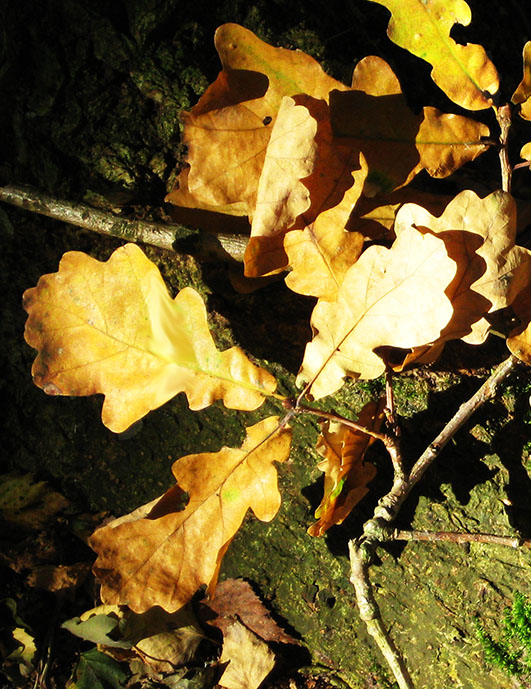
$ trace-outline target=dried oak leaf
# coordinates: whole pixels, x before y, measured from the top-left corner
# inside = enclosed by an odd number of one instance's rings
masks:
[[[531,41],[528,41],[523,48],[523,76],[522,80],[513,94],[511,100],[515,104],[520,105],[520,113],[521,117],[527,120],[531,120]]]
[[[514,311],[520,321],[519,325],[512,330],[507,340],[507,345],[512,354],[526,363],[531,366],[531,286],[529,286],[517,296],[512,305]]]
[[[425,169],[432,177],[446,177],[488,149],[489,145],[482,140],[490,134],[487,126],[469,118],[452,114],[445,114],[432,107],[425,107],[422,113],[417,115],[409,108],[396,75],[384,60],[375,56],[368,56],[357,63],[352,80],[352,89],[341,92],[333,91],[330,95],[330,108],[333,131],[338,141],[348,142],[362,152],[368,164],[368,173],[364,188],[364,194],[370,197],[378,193],[388,193],[409,183],[420,170]]]
[[[230,689],[257,689],[273,668],[275,663],[275,657],[266,644],[242,624],[236,621],[225,630],[222,653],[219,660],[220,664],[229,662],[219,682],[220,686]]]
[[[487,109],[493,105],[492,97],[499,89],[499,80],[497,71],[482,46],[474,44],[458,45],[449,34],[455,22],[467,27],[471,20],[470,8],[464,0],[384,0],[371,0],[387,8],[392,14],[388,27],[387,34],[393,42],[431,64],[433,68],[431,74],[433,80],[450,99],[462,107],[471,110]]]
[[[102,602],[126,605],[137,613],[156,605],[171,613],[186,604],[203,584],[211,591],[215,588],[221,560],[249,507],[261,521],[271,521],[280,507],[280,496],[277,485],[277,473],[273,463],[285,461],[289,455],[291,432],[289,428],[279,426],[277,417],[270,417],[247,429],[246,439],[240,449],[224,448],[218,452],[189,455],[176,461],[171,467],[179,488],[190,496],[185,508],[180,510],[180,496],[175,500],[175,491],[171,488],[145,517],[132,521],[117,520],[97,530],[90,539],[90,545],[99,554],[93,568],[102,585],[101,594]]]
[[[512,196],[500,190],[494,192],[482,199],[473,191],[465,190],[454,198],[439,217],[434,217],[424,208],[415,204],[405,204],[397,213],[395,227],[397,237],[405,229],[413,227],[434,233],[446,243],[448,253],[457,262],[457,272],[446,291],[454,310],[452,318],[436,340],[438,344],[453,339],[461,338],[470,344],[481,344],[487,337],[490,325],[484,316],[489,313],[509,306],[520,291],[531,282],[531,252],[526,248],[515,245],[516,233],[516,205]]]
[[[223,69],[190,112],[184,114],[184,130],[183,139],[189,150],[187,161],[191,167],[178,179],[182,187],[167,195],[167,202],[218,211],[251,215],[254,210],[259,180],[270,135],[283,97],[306,93],[316,98],[327,100],[330,90],[346,88],[339,82],[328,76],[314,59],[302,52],[273,47],[264,42],[247,29],[236,24],[228,23],[218,28],[215,35],[215,44]]]
[[[208,620],[208,623],[218,628],[223,632],[238,618],[240,622],[262,639],[271,642],[289,644],[299,644],[299,642],[284,631],[273,619],[270,613],[247,581],[240,579],[228,579],[217,584],[214,596],[210,599],[205,607],[216,614],[217,618]]]
[[[180,392],[185,392],[191,409],[200,410],[220,398],[228,408],[251,410],[263,404],[264,396],[274,391],[276,384],[272,375],[251,363],[240,348],[234,347],[223,352],[217,350],[209,331],[205,307],[201,297],[192,288],[185,288],[172,300],[158,269],[135,244],[129,244],[116,250],[107,262],[100,262],[80,252],[68,252],[62,257],[58,273],[42,276],[36,287],[24,292],[24,307],[29,315],[25,332],[26,341],[39,352],[32,369],[34,382],[48,394],[78,396],[103,393],[102,422],[113,431],[122,432],[151,410],[157,408]]]
[[[316,296],[331,297],[335,293],[345,271],[357,258],[361,252],[363,239],[359,234],[345,231],[345,226],[353,207],[360,195],[366,170],[360,163],[360,154],[353,149],[336,145],[330,123],[328,106],[324,101],[303,95],[295,98],[284,98],[270,140],[259,185],[256,208],[253,218],[251,235],[245,256],[245,272],[247,276],[263,275],[284,269],[289,264],[292,270],[287,280],[288,286],[295,291]]]
[[[316,466],[325,473],[323,498],[315,513],[317,521],[307,529],[310,536],[322,536],[331,526],[342,523],[354,508],[368,492],[367,484],[376,476],[376,467],[372,464],[364,461],[364,455],[375,439],[369,435],[339,422],[324,421],[322,425],[322,431],[317,443],[317,449],[324,459]],[[381,426],[384,416],[385,399],[381,397],[379,401],[372,401],[365,405],[358,415],[357,423],[377,433]]]
[[[385,363],[374,351],[377,347],[388,346],[407,348],[428,344],[437,339],[452,316],[452,306],[444,291],[456,273],[456,264],[448,255],[443,241],[437,237],[409,228],[399,236],[390,249],[379,246],[369,247],[348,271],[339,290],[337,300],[333,302],[319,301],[314,309],[311,321],[315,336],[307,346],[298,379],[299,384],[307,382],[307,391],[316,399],[333,393],[341,387],[345,377],[369,379],[377,377],[385,371]]]

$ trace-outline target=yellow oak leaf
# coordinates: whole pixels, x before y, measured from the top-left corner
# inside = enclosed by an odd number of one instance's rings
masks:
[[[41,277],[36,287],[24,292],[24,307],[29,314],[25,332],[26,341],[39,352],[32,369],[34,382],[50,395],[84,396],[100,393],[105,395],[102,411],[102,422],[113,431],[122,432],[151,410],[157,408],[180,392],[186,392],[191,410],[202,409],[220,398],[228,408],[247,410],[256,409],[277,385],[270,374],[253,364],[238,346],[219,353],[209,332],[205,306],[199,294],[186,287],[173,300],[169,295],[159,270],[135,244],[129,244],[116,250],[107,262],[100,262],[80,252],[68,252],[62,258],[58,272]]]
[[[360,61],[353,72],[352,90],[330,93],[331,120],[335,135],[358,147],[366,158],[369,169],[364,192],[369,197],[382,192],[387,193],[408,184],[419,171],[425,169],[433,177],[446,177],[488,149],[489,145],[482,140],[490,134],[487,126],[469,118],[452,114],[444,114],[432,107],[424,107],[422,114],[414,114],[403,96],[399,81],[389,65],[380,57],[368,56]]]
[[[360,154],[351,148],[338,146],[334,142],[326,103],[307,96],[300,96],[295,99],[285,98],[280,109],[267,152],[259,188],[256,210],[253,219],[251,237],[245,255],[245,272],[249,276],[266,274],[287,268],[288,260],[292,270],[287,280],[288,286],[296,291],[317,296],[330,296],[336,290],[344,272],[359,257],[364,239],[355,233],[346,232],[345,227],[352,209],[361,193],[367,167],[360,163]]]
[[[500,190],[492,193],[483,199],[470,190],[465,190],[454,198],[439,217],[434,217],[424,208],[415,204],[405,204],[397,213],[395,227],[397,237],[405,229],[410,227],[423,228],[436,234],[446,243],[449,255],[457,262],[457,273],[445,292],[452,302],[454,310],[452,318],[436,341],[440,343],[460,337],[470,344],[481,344],[486,339],[490,326],[485,316],[489,313],[509,306],[520,291],[531,282],[531,253],[526,247],[515,246],[516,230],[516,205],[512,196]]]
[[[528,41],[525,45],[523,51],[523,76],[522,80],[513,94],[511,100],[515,104],[520,105],[520,113],[521,117],[527,120],[531,120],[531,41]]]
[[[512,307],[520,322],[511,332],[507,340],[507,345],[512,354],[529,365],[531,365],[531,285],[518,294],[513,303]]]
[[[334,302],[319,300],[313,312],[311,322],[315,337],[307,346],[298,379],[299,384],[307,382],[307,392],[317,399],[333,393],[341,387],[345,377],[369,379],[377,377],[385,371],[385,364],[374,351],[377,347],[388,346],[408,348],[424,345],[436,340],[452,316],[452,305],[444,292],[456,273],[456,264],[448,255],[443,241],[434,235],[421,233],[414,228],[409,228],[400,234],[390,249],[379,246],[369,247],[347,272]]]
[[[215,35],[215,44],[223,69],[189,113],[185,113],[183,140],[188,147],[187,161],[190,166],[183,183],[183,193],[179,188],[167,195],[167,201],[176,204],[211,209],[216,206],[251,215],[255,207],[258,184],[270,135],[283,97],[306,93],[318,99],[327,100],[330,90],[348,88],[326,74],[314,59],[302,52],[273,47],[261,40],[250,31],[236,24],[228,23],[218,28]]]
[[[499,89],[499,80],[497,71],[482,46],[474,44],[459,45],[450,36],[450,32],[455,22],[467,27],[471,20],[470,8],[464,0],[371,0],[387,8],[392,14],[388,27],[387,34],[393,42],[432,65],[431,77],[450,99],[462,107],[471,110],[487,109],[493,105],[492,97]]]
[[[209,592],[214,590],[222,558],[249,508],[261,521],[270,521],[278,511],[281,501],[274,462],[283,462],[289,457],[291,430],[286,426],[280,427],[278,417],[269,417],[247,429],[247,435],[240,449],[224,448],[217,452],[188,455],[176,461],[172,468],[178,490],[170,489],[145,516],[137,519],[119,519],[95,531],[90,540],[90,545],[99,554],[93,569],[102,585],[101,596],[103,603],[126,605],[135,612],[142,612],[156,605],[171,613],[188,602],[201,586],[207,585]],[[181,509],[182,491],[188,493],[189,501],[185,508]]]
[[[369,435],[354,429],[340,422],[325,421],[322,425],[322,432],[318,439],[317,450],[325,459],[316,466],[325,473],[324,484],[324,496],[314,515],[319,520],[309,527],[308,533],[313,536],[322,536],[332,525],[341,524],[369,490],[367,484],[376,476],[376,467],[372,464],[364,461],[364,455],[375,439]],[[385,398],[381,398],[378,402],[372,401],[365,405],[358,415],[357,423],[373,431],[378,432],[384,419],[383,409],[385,405]]]

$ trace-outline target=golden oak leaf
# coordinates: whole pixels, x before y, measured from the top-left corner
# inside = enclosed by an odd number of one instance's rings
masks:
[[[491,107],[493,103],[492,97],[499,89],[499,80],[497,71],[482,46],[474,44],[459,45],[450,36],[450,32],[455,22],[467,27],[471,20],[470,8],[464,0],[371,0],[387,8],[392,14],[388,27],[387,34],[393,42],[432,65],[431,77],[450,99],[462,107],[471,110],[479,110]]]
[[[422,114],[416,115],[411,111],[402,93],[399,81],[389,65],[379,57],[369,56],[359,62],[354,71],[352,83],[353,90],[330,93],[331,118],[334,131],[337,137],[346,139],[361,150],[367,161],[369,169],[364,192],[369,197],[381,192],[388,193],[397,188],[407,185],[420,170],[425,169],[433,177],[446,177],[467,162],[473,160],[490,146],[481,140],[489,135],[489,129],[483,124],[462,116],[441,113],[437,108],[425,107]]]
[[[285,280],[287,286],[295,292],[328,300],[335,300],[338,290],[348,269],[356,262],[362,252],[364,241],[363,235],[356,231],[347,231],[346,227],[353,209],[359,198],[367,171],[364,160],[361,156],[361,169],[351,173],[353,180],[352,186],[345,191],[343,197],[337,205],[320,213],[315,220],[302,230],[288,231],[284,239],[284,247],[289,259],[291,270]]]
[[[527,120],[531,120],[531,41],[528,41],[525,45],[523,51],[523,76],[522,80],[513,94],[511,100],[515,104],[520,105],[520,113],[521,117]]]
[[[238,621],[235,621],[225,629],[224,635],[222,653],[219,660],[219,664],[228,663],[219,681],[219,685],[228,689],[257,689],[273,668],[275,663],[275,656],[266,643]]]
[[[314,515],[319,520],[308,528],[308,533],[313,536],[321,536],[332,526],[343,522],[353,509],[368,492],[367,484],[376,476],[376,467],[372,464],[364,461],[364,454],[375,439],[369,435],[353,429],[340,422],[325,421],[322,425],[322,432],[318,440],[317,449],[325,459],[316,466],[325,473],[324,484],[324,496]],[[382,397],[378,402],[372,401],[365,405],[358,415],[357,422],[370,430],[378,432],[384,417],[383,412],[386,400]]]
[[[507,345],[512,354],[529,365],[531,365],[531,285],[518,294],[513,303],[512,307],[520,322],[511,332],[507,340]]]
[[[211,593],[215,586],[222,558],[249,508],[261,521],[270,521],[278,511],[281,501],[277,485],[277,473],[273,463],[285,461],[289,455],[291,432],[286,426],[279,427],[278,417],[269,417],[247,429],[247,435],[241,449],[224,448],[218,452],[189,455],[177,460],[172,467],[179,491],[170,489],[144,518],[133,520],[117,520],[97,530],[90,538],[90,545],[99,554],[93,569],[102,585],[101,596],[103,602],[126,605],[137,613],[156,605],[171,613],[187,603],[201,586],[206,585]],[[183,490],[190,496],[185,509],[180,509]]]
[[[347,272],[334,302],[318,301],[312,315],[313,340],[307,345],[302,366],[298,378],[298,383],[308,382],[308,391],[315,398],[320,398],[339,390],[345,377],[369,379],[377,377],[385,371],[385,364],[374,351],[376,347],[389,346],[408,348],[428,344],[437,339],[452,316],[452,306],[444,291],[455,275],[457,265],[448,255],[443,241],[437,237],[409,228],[399,236],[390,249],[379,246],[369,247]]]
[[[177,205],[193,205],[198,208],[226,207],[251,215],[255,207],[258,184],[270,135],[283,97],[306,93],[318,99],[327,100],[330,89],[342,89],[346,87],[326,74],[315,60],[302,52],[273,47],[262,41],[250,31],[236,24],[228,23],[218,28],[215,35],[215,44],[223,68],[215,82],[210,86],[190,112],[184,114],[184,130],[183,139],[189,150],[187,161],[190,167],[183,184],[183,193],[178,189],[167,196],[168,201]]]
[[[511,195],[499,190],[482,199],[474,191],[466,190],[456,196],[448,205],[440,217],[434,217],[425,209],[415,204],[406,204],[397,213],[395,227],[397,236],[405,229],[410,227],[425,228],[445,241],[449,255],[457,262],[457,273],[445,292],[452,302],[454,310],[452,318],[437,340],[439,343],[452,339],[461,338],[471,344],[480,344],[486,339],[490,326],[485,317],[488,313],[509,306],[520,291],[531,282],[531,252],[524,247],[515,246],[516,230],[516,205]]]
[[[41,277],[37,286],[24,292],[24,307],[29,315],[25,332],[26,341],[39,352],[32,369],[34,382],[48,394],[83,396],[100,393],[105,395],[102,412],[103,423],[114,432],[121,432],[150,411],[160,406],[180,392],[185,392],[191,409],[200,410],[220,398],[228,408],[251,410],[260,406],[266,395],[274,391],[276,383],[270,374],[251,363],[238,346],[219,353],[209,332],[205,307],[201,298],[192,288],[185,288],[172,300],[158,269],[135,244],[129,244],[115,251],[107,262],[100,262],[80,252],[68,252],[62,258],[58,272]]]
[[[285,269],[289,263],[298,274],[296,263],[300,265],[300,255],[293,252],[288,256],[284,240],[291,231],[300,233],[306,227],[306,254],[313,254],[313,265],[302,270],[304,274],[317,269],[320,274],[311,277],[318,283],[324,270],[326,281],[335,280],[331,274],[331,259],[335,258],[337,263],[356,259],[361,249],[361,237],[348,236],[343,230],[351,210],[360,194],[366,170],[360,168],[359,153],[351,148],[335,145],[330,123],[328,106],[324,101],[303,95],[283,100],[270,140],[259,185],[256,209],[253,218],[251,235],[245,256],[245,272],[247,276],[262,275]],[[334,238],[327,236],[330,231],[336,234]],[[314,231],[315,222],[321,228]]]

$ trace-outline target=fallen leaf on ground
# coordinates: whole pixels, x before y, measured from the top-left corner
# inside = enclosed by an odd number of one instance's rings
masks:
[[[114,432],[122,432],[153,409],[157,408],[180,392],[186,392],[191,410],[202,409],[220,398],[228,408],[251,410],[261,405],[266,395],[274,391],[276,384],[271,374],[251,363],[239,347],[218,353],[209,330],[205,306],[199,294],[190,288],[185,288],[172,300],[158,269],[135,244],[128,244],[116,250],[107,262],[100,262],[80,252],[68,252],[62,258],[58,272],[41,277],[36,287],[24,292],[24,306],[29,315],[25,332],[26,341],[39,352],[32,369],[34,382],[48,394],[78,396],[101,393],[105,395],[102,411],[102,422]]]
[[[318,521],[308,528],[308,533],[312,536],[322,536],[331,526],[342,523],[354,508],[368,492],[367,484],[376,476],[376,467],[372,464],[364,461],[364,455],[375,439],[369,435],[339,422],[324,421],[322,425],[322,431],[317,443],[317,450],[325,458],[316,466],[325,473],[323,498],[315,513]],[[379,431],[384,418],[385,397],[376,402],[372,401],[363,407],[358,416],[357,423],[375,432]]]
[[[218,628],[224,633],[227,627],[231,625],[236,618],[244,625],[263,640],[277,643],[292,644],[299,644],[299,642],[284,631],[273,619],[269,611],[262,602],[248,582],[242,579],[227,579],[217,585],[214,596],[205,605],[206,611],[213,611],[218,617],[214,619],[207,619],[208,623]]]
[[[103,602],[126,605],[139,614],[156,604],[169,612],[176,611],[191,599],[201,586],[206,585],[209,592],[214,591],[222,558],[249,508],[261,521],[270,521],[278,510],[281,501],[274,462],[284,462],[289,455],[291,432],[286,426],[279,428],[277,417],[269,417],[247,429],[247,435],[241,449],[224,448],[218,452],[189,455],[176,461],[171,467],[179,488],[190,496],[185,509],[175,511],[173,488],[157,503],[146,517],[131,521],[118,520],[118,524],[111,523],[97,530],[90,539],[90,545],[99,554],[93,569],[102,585],[101,596]]]
[[[236,621],[225,630],[222,653],[219,660],[220,664],[229,662],[219,682],[220,686],[230,689],[257,689],[273,668],[275,663],[274,655],[265,642],[261,640],[242,624]]]
[[[455,22],[467,27],[471,20],[470,8],[464,0],[382,0],[371,0],[387,8],[392,14],[388,27],[387,34],[393,42],[431,64],[433,68],[431,74],[433,80],[446,94],[450,99],[462,107],[471,110],[479,110],[491,107],[493,103],[492,97],[499,89],[499,80],[497,71],[482,46],[474,44],[458,45],[449,34]]]

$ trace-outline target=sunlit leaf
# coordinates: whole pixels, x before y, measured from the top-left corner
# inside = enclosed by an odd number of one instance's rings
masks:
[[[467,27],[471,20],[470,8],[464,0],[370,0],[388,8],[392,15],[387,32],[390,39],[398,45],[431,64],[433,68],[431,75],[436,84],[443,90],[450,99],[462,107],[471,110],[479,110],[491,107],[493,103],[492,96],[498,91],[499,81],[497,71],[482,46],[474,44],[459,45],[449,35],[455,22]]]
[[[180,392],[186,392],[191,410],[201,409],[220,398],[228,408],[254,409],[275,389],[275,381],[271,375],[250,362],[241,349],[235,347],[219,353],[209,332],[205,306],[200,296],[192,288],[185,288],[172,300],[158,269],[136,245],[129,244],[116,250],[107,262],[100,262],[80,252],[68,252],[61,260],[59,272],[41,277],[37,286],[24,293],[24,306],[29,315],[25,332],[26,342],[39,351],[32,370],[34,382],[48,394],[73,396],[103,393],[105,397],[102,412],[103,423],[114,432],[121,432],[150,411],[160,406]]]
[[[235,621],[225,631],[221,656],[219,660],[219,664],[229,663],[219,681],[220,686],[230,689],[257,689],[273,668],[275,661],[275,656],[264,641],[260,639],[252,632],[239,622]]]
[[[520,104],[520,115],[527,120],[531,120],[531,102],[530,98],[531,94],[531,41],[528,41],[525,45],[523,51],[523,76],[522,80],[513,94],[511,100],[515,104]]]
[[[102,602],[124,604],[137,613],[156,605],[171,613],[187,603],[202,585],[214,590],[222,557],[249,508],[261,521],[271,521],[280,507],[280,496],[277,485],[277,473],[273,463],[285,461],[289,454],[291,432],[286,426],[279,428],[277,417],[270,417],[247,429],[247,437],[240,449],[224,448],[218,452],[189,455],[176,461],[172,468],[180,492],[185,491],[190,498],[186,507],[181,510],[181,495],[170,489],[144,518],[129,520],[120,519],[97,530],[90,539],[90,545],[99,554],[93,569],[102,584],[101,594]]]
[[[186,174],[183,194],[178,189],[168,195],[167,200],[178,205],[192,205],[191,198],[195,199],[195,207],[211,209],[217,205],[222,212],[226,207],[251,215],[255,207],[258,184],[270,135],[283,97],[306,93],[315,98],[327,100],[331,89],[347,88],[326,74],[314,59],[302,52],[273,47],[261,40],[250,31],[239,25],[228,23],[218,28],[215,35],[215,43],[223,68],[215,82],[210,86],[190,112],[184,114],[184,142],[189,148],[187,161],[191,167]]]
[[[385,370],[384,362],[374,351],[377,347],[386,346],[409,348],[430,343],[437,339],[452,316],[452,305],[444,292],[456,273],[456,264],[448,255],[443,241],[433,235],[423,234],[411,227],[399,236],[390,250],[380,246],[373,246],[366,250],[346,274],[335,302],[319,301],[314,309],[311,321],[315,336],[307,346],[297,383],[308,382],[308,390],[315,399],[331,394],[341,387],[345,377],[370,379],[380,376]]]

